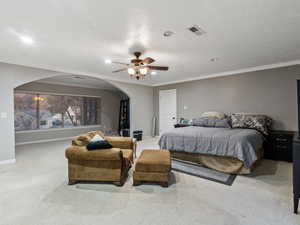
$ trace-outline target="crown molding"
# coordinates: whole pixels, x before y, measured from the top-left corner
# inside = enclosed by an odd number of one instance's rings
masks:
[[[53,72],[57,72],[59,74],[72,75],[76,75],[89,76],[97,79],[102,79],[108,81],[112,81],[130,84],[135,84],[137,85],[151,87],[152,85],[153,84],[140,83],[142,82],[131,79],[133,80],[127,80],[123,79],[115,78],[111,76],[103,75],[97,73],[74,70],[64,69],[60,67],[55,67],[43,66],[30,63],[28,64],[21,63],[11,62],[8,60],[1,60],[0,62],[4,63],[18,66],[22,66],[31,68],[35,69],[48,70]],[[36,82],[38,81],[37,79]]]
[[[211,74],[208,74],[196,77],[185,79],[168,82],[164,82],[152,85],[154,87],[167,85],[180,83],[194,81],[198,80],[214,78],[219,77],[235,75],[240,74],[245,74],[243,73],[258,71],[271,69],[284,67],[296,65],[300,65],[300,58],[299,60],[295,60],[291,61],[278,63],[274,64],[262,65],[263,66],[250,67],[242,69],[229,71]]]
[[[110,83],[117,82],[123,83],[132,84],[148,87],[155,87],[167,85],[187,82],[205,79],[215,78],[219,77],[228,76],[247,73],[247,72],[251,72],[277,68],[291,66],[296,65],[300,65],[300,59],[284,62],[253,67],[250,67],[242,69],[227,71],[218,73],[206,74],[200,76],[179,80],[158,83],[154,84],[140,83],[140,81],[132,80],[127,80],[116,78],[112,78],[111,76],[101,75],[95,73],[79,71],[71,70],[67,70],[60,68],[56,68],[42,67],[38,65],[30,64],[24,65],[26,64],[18,64],[11,62],[6,61],[2,61],[3,63],[7,63],[11,64],[39,69],[47,70],[64,74],[69,75],[67,74],[75,75],[90,76],[96,78],[103,79]],[[39,83],[39,80],[34,81]]]

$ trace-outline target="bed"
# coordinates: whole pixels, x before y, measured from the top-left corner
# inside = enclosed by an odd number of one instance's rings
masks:
[[[161,149],[166,149],[170,150],[172,157],[177,159],[189,161],[202,164],[205,166],[222,172],[238,174],[249,174],[254,166],[263,155],[263,146],[264,136],[259,131],[252,129],[242,129],[222,128],[210,127],[188,126],[189,127],[174,128],[162,134],[159,140],[159,145]]]

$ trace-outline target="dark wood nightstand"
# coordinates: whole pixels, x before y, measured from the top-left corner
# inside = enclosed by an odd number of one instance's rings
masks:
[[[269,159],[275,160],[292,162],[293,160],[293,139],[295,132],[291,131],[270,131],[270,133],[264,145],[264,158]]]
[[[174,124],[174,128],[186,127],[191,126],[190,124]]]

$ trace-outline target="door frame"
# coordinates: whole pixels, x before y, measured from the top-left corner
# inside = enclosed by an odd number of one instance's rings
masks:
[[[167,89],[163,90],[159,90],[158,97],[159,102],[158,105],[158,114],[159,118],[158,125],[158,134],[161,135],[161,128],[160,130],[161,124],[161,105],[160,107],[161,101],[161,93],[169,91],[173,91],[175,94],[175,121],[174,125],[177,121],[177,89]]]

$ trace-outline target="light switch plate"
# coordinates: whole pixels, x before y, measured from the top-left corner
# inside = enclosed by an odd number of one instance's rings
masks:
[[[184,110],[187,110],[188,108],[188,106],[184,106]]]
[[[1,112],[1,118],[3,119],[7,118],[7,113],[5,112]]]

